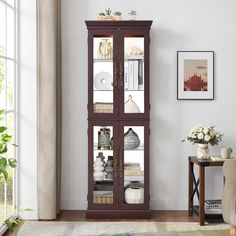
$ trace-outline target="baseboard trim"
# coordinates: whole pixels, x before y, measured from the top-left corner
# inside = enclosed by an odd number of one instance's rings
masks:
[[[188,201],[189,200],[185,199],[167,198],[169,199],[164,198],[166,199],[151,199],[150,204],[151,211],[152,210],[187,210],[188,208]]]
[[[150,204],[150,209],[153,210],[187,210],[188,204],[188,200],[186,199],[164,198],[166,199],[151,199]],[[87,208],[87,201],[84,199],[62,199],[61,202],[61,210],[86,210]]]
[[[63,210],[86,210],[87,208],[87,200],[83,199],[62,199],[60,202],[60,209]]]

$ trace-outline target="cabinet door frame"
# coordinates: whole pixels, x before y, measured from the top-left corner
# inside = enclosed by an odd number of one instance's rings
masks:
[[[119,62],[122,62],[123,82],[122,86],[119,87],[119,118],[122,119],[148,119],[150,116],[150,63],[150,58],[149,60],[150,54],[150,33],[148,29],[123,29],[120,31],[119,38],[119,52],[120,50],[119,58]],[[125,102],[124,93],[124,60],[125,51],[124,44],[125,37],[144,37],[144,113],[124,113],[124,106]]]
[[[113,141],[118,140],[119,136],[119,127],[117,123],[118,122],[107,120],[96,120],[92,121],[89,121],[88,132],[88,185],[88,198],[87,196],[88,204],[88,208],[89,210],[104,209],[117,209],[118,205],[119,199],[118,200],[119,194],[118,195],[119,184],[118,173],[113,172],[113,204],[97,204],[93,203],[93,194],[94,178],[93,174],[94,156],[94,135],[98,135],[93,133],[93,127],[96,126],[112,126],[113,128]],[[113,142],[113,166],[115,161],[116,162],[118,167],[118,155],[117,155],[119,147],[119,142]],[[103,152],[103,150],[100,151]]]
[[[149,138],[150,134],[149,121],[120,121],[119,124],[119,138],[120,142],[119,147],[119,167],[120,165],[119,172],[119,208],[128,210],[129,209],[149,209],[150,196],[149,193]],[[142,204],[126,204],[125,202],[124,185],[124,127],[127,126],[143,126],[144,128],[144,203]]]
[[[115,82],[116,78],[115,76],[116,72],[115,73],[116,68],[115,67],[118,60],[119,54],[119,44],[117,35],[117,31],[113,29],[94,29],[88,31],[88,108],[87,106],[88,112],[88,118],[91,119],[117,119],[119,111],[118,109],[119,109],[117,105],[119,101],[118,100],[118,86],[113,85],[113,113],[94,113],[94,100],[93,102],[94,92],[94,59],[93,55],[94,53],[94,48],[93,39],[96,37],[105,37],[112,36],[113,40],[113,82]]]

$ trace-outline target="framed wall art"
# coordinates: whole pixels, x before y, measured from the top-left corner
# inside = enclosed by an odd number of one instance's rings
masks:
[[[214,51],[178,51],[177,54],[177,100],[214,100]]]

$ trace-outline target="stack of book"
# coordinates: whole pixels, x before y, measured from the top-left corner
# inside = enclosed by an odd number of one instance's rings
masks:
[[[124,162],[124,171],[125,181],[143,181],[144,179],[144,178],[141,168],[140,163],[130,163],[126,162],[125,164]]]
[[[124,175],[127,176],[137,176],[141,175],[141,170],[140,163],[130,163],[126,162],[124,165]]]
[[[125,63],[125,90],[143,90],[144,88],[144,74],[143,61],[141,60],[129,60],[129,61]]]
[[[222,210],[221,205],[222,207],[221,202],[221,200],[206,200],[205,203],[205,214],[222,214]]]

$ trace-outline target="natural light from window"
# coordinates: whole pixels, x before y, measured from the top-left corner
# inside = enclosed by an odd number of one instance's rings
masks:
[[[16,8],[17,0],[0,0],[0,109],[5,109],[6,113],[5,118],[0,121],[0,125],[4,125],[8,127],[7,133],[14,136],[13,142],[16,142],[16,74],[17,76],[16,69],[16,26]],[[14,184],[15,182],[14,171],[10,170],[8,180],[6,185],[2,175],[0,178],[0,224],[8,217],[14,212],[15,198],[15,189]],[[13,146],[9,145],[9,149],[8,154],[11,157],[15,157],[15,151]]]

